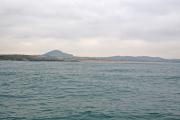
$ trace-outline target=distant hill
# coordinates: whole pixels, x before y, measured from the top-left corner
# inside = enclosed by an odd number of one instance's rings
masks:
[[[73,58],[73,55],[71,54],[65,53],[61,51],[57,50],[54,50],[50,51],[42,55],[42,56],[49,57],[62,58]]]
[[[51,51],[50,51],[42,55],[21,55],[17,54],[5,55],[0,55],[0,60],[7,60],[22,61],[58,61],[73,62],[78,62],[72,54],[65,53],[61,51],[57,50],[53,50]]]

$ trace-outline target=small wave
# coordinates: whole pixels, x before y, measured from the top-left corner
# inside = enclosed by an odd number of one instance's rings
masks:
[[[97,112],[89,111],[85,111],[83,112],[82,112],[75,114],[63,116],[57,116],[49,117],[45,117],[33,118],[33,120],[62,120],[60,119],[65,120],[82,120],[95,119],[99,120],[106,119],[111,119],[112,117],[112,116]]]
[[[2,83],[0,86],[3,86],[1,87],[5,86],[9,86],[11,84],[6,83]]]
[[[0,98],[26,98],[30,96],[20,95],[6,95],[0,94]]]
[[[106,72],[128,72],[133,70],[131,69],[112,69],[108,70],[103,70]]]
[[[166,79],[170,80],[168,79],[175,80],[179,79],[180,81],[180,76],[174,76],[165,78]]]
[[[11,75],[16,75],[16,72],[0,72],[0,75],[8,76]]]
[[[166,117],[166,114],[160,113],[156,113],[152,112],[154,113],[148,113],[140,115],[141,114],[137,115],[133,115],[132,114],[133,118],[140,119],[161,119]]]
[[[0,120],[26,120],[28,118],[24,117],[3,117],[5,118],[1,117],[3,118],[0,117]]]
[[[85,112],[81,112],[75,115],[70,116],[73,118],[84,119],[91,119],[95,118],[100,120],[101,119],[109,119],[114,117],[112,116],[111,115],[100,112],[90,111],[83,111]]]

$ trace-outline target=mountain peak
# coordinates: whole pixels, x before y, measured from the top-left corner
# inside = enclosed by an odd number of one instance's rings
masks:
[[[48,52],[42,55],[48,57],[52,57],[65,58],[70,58],[74,56],[71,54],[66,53],[59,50],[53,50]]]

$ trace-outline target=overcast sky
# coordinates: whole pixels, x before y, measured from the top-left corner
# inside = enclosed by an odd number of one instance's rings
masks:
[[[41,54],[50,50],[57,49],[80,56],[111,56],[115,55],[140,56],[144,55],[149,56],[158,56],[166,58],[180,58],[180,0],[0,0],[0,54],[10,54],[14,53],[25,54]]]

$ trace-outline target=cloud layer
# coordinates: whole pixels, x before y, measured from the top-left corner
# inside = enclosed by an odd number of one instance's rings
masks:
[[[0,53],[11,53],[34,54],[39,54],[52,49],[58,49],[73,53],[76,55],[85,56],[100,56],[123,55],[131,55],[135,56],[142,55],[159,56],[169,58],[180,58],[180,16],[180,0],[104,0],[32,0],[0,0]]]

